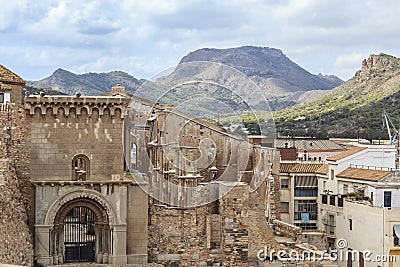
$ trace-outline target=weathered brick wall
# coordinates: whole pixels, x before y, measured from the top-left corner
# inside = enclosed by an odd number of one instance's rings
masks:
[[[12,90],[11,96],[11,100],[10,98],[11,103],[16,103],[17,105],[21,105],[22,99],[22,85],[18,83],[19,84],[8,83],[8,86],[11,87],[11,92]]]
[[[8,106],[2,105],[0,108],[0,124],[1,128],[0,147],[0,229],[0,263],[15,264],[30,266],[33,264],[33,255],[32,236],[28,225],[33,225],[33,221],[31,217],[31,186],[29,182],[29,148],[26,142],[26,134],[29,128],[24,111],[19,105],[9,104]],[[9,138],[5,138],[7,134]]]

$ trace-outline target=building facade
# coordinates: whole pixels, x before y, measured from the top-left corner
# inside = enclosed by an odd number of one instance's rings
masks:
[[[340,257],[338,262],[339,266],[397,266],[399,258],[392,258],[398,251],[399,245],[398,241],[400,220],[400,213],[399,190],[400,182],[397,170],[394,170],[395,156],[395,149],[390,146],[374,146],[368,147],[355,148],[328,159],[329,176],[321,180],[319,192],[319,202],[321,218],[319,222],[319,228],[327,233],[329,245],[332,249],[338,249]]]
[[[124,172],[123,147],[122,139],[123,131],[123,122],[130,99],[121,95],[117,96],[80,97],[74,96],[30,96],[25,99],[25,107],[30,117],[30,133],[28,137],[31,147],[31,157],[30,174],[34,190],[35,224],[35,255],[38,262],[46,265],[80,261],[89,261],[115,264],[147,262],[147,244],[148,240],[147,225],[147,196],[132,178]]]
[[[17,154],[14,161],[19,187],[27,218],[19,222],[27,227],[25,236],[32,236],[33,257],[39,264],[50,265],[83,262],[110,264],[126,264],[156,262],[168,265],[201,266],[214,264],[236,266],[247,266],[257,260],[257,251],[267,243],[273,248],[279,248],[265,218],[269,194],[269,179],[274,149],[252,144],[229,134],[222,128],[176,111],[169,105],[161,105],[127,94],[123,86],[117,85],[108,93],[101,96],[29,95],[22,106],[22,90],[23,80],[14,78],[19,87],[11,87],[3,82],[2,89],[7,88],[7,103],[0,106],[7,111],[9,106],[16,106],[18,121],[8,130],[11,137],[8,146],[0,145],[7,152],[1,155],[8,159]],[[10,259],[7,263],[19,264],[23,262]],[[26,254],[32,265],[33,259],[25,252],[17,255]]]
[[[318,182],[320,177],[326,177],[327,173],[327,166],[324,164],[300,163],[280,163],[280,204],[281,220],[285,222],[302,228],[302,230],[317,230],[319,217],[318,210]]]

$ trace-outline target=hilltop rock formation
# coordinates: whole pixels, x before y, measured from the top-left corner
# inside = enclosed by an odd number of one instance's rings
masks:
[[[385,73],[389,73],[395,71],[399,66],[399,62],[397,58],[382,53],[378,55],[370,55],[368,59],[363,59],[361,66],[361,70],[357,71],[355,76],[359,82],[363,82],[367,81],[373,78],[385,76]]]

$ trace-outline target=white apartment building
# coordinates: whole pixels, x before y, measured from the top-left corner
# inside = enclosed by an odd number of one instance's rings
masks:
[[[317,230],[318,226],[318,178],[327,176],[327,164],[300,163],[280,163],[280,217],[282,221],[302,228],[304,230]]]
[[[338,266],[378,266],[383,267],[400,266],[400,177],[399,172],[394,170],[396,150],[393,146],[371,146],[367,147],[357,147],[327,159],[329,176],[319,178],[319,214],[318,227],[329,235],[329,241],[330,247],[339,249],[339,255],[346,256],[339,259]],[[380,261],[375,257],[386,257],[398,253],[397,262]],[[338,240],[346,246],[338,247]],[[347,257],[349,252],[358,257]],[[367,255],[370,260],[363,258]]]

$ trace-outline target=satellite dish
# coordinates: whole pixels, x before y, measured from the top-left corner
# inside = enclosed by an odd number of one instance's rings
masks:
[[[43,97],[45,96],[45,92],[44,91],[40,91],[40,96]]]
[[[78,98],[82,95],[81,94],[80,92],[76,92],[75,95],[76,98]]]

